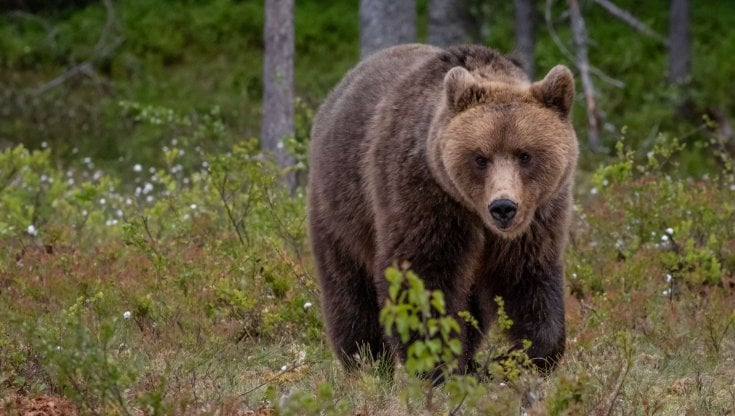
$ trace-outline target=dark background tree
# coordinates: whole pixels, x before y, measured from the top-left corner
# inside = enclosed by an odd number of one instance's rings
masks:
[[[360,57],[365,57],[378,50],[398,44],[416,42],[416,5],[414,0],[403,0],[399,1],[389,0],[360,0],[359,12],[360,32]]]
[[[474,23],[468,9],[467,0],[428,0],[428,43],[438,46],[447,46],[469,42],[475,40],[475,34]]]
[[[668,79],[671,84],[680,84],[686,81],[690,77],[691,59],[691,41],[689,17],[689,7],[688,0],[671,0],[670,4],[669,19],[669,60]]]
[[[293,157],[287,152],[284,139],[294,136],[294,103],[293,86],[294,40],[294,23],[293,14],[294,0],[265,0],[264,38],[265,48],[263,71],[263,97],[261,135],[261,145],[262,149],[273,153],[281,167],[287,167],[293,164]],[[292,189],[295,185],[295,179],[293,175],[288,175],[287,182]]]
[[[521,59],[526,73],[533,79],[535,66],[535,22],[534,9],[532,0],[513,0],[515,20],[515,50]]]

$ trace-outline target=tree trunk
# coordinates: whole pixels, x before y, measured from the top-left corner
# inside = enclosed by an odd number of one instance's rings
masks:
[[[535,58],[534,50],[535,40],[534,32],[535,28],[533,5],[531,0],[514,0],[515,20],[515,28],[516,50],[520,56],[526,74],[532,79],[534,78]]]
[[[265,50],[263,74],[263,92],[261,144],[262,150],[270,152],[275,156],[280,167],[285,168],[293,165],[294,161],[292,156],[287,153],[283,139],[294,136],[293,77],[294,39],[293,12],[294,0],[265,0],[265,19],[264,30]],[[286,183],[291,189],[295,189],[295,177],[292,173],[286,176]]]
[[[468,42],[472,40],[473,24],[472,20],[469,14],[466,0],[429,0],[428,5],[428,43],[436,46],[440,46],[444,47]]]
[[[360,37],[361,59],[377,51],[392,46],[416,41],[416,13],[415,0],[361,0],[359,8],[360,22]]]
[[[669,73],[668,79],[670,84],[680,84],[685,82],[690,76],[691,58],[691,44],[688,0],[671,0],[670,5],[669,38]]]
[[[587,44],[588,40],[585,23],[580,11],[578,1],[576,0],[568,0],[575,50],[575,55],[576,65],[579,70],[584,92],[587,113],[588,127],[588,141],[590,148],[594,151],[600,151],[602,148],[599,136],[600,126],[600,120],[596,105],[596,100],[594,86],[590,74],[590,66],[587,51]]]

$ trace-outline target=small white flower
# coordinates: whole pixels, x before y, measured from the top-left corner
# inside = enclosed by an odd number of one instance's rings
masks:
[[[667,242],[669,239],[668,235],[663,235],[662,234],[661,239],[663,242]]]
[[[122,210],[120,209],[119,208],[116,212],[117,217],[123,217],[124,214]]]
[[[283,141],[278,141],[277,145],[277,149],[279,149],[279,150],[284,148],[284,144]]]
[[[666,227],[665,233],[669,235],[673,235],[673,231],[674,232],[673,228],[669,227],[667,229]]]
[[[142,172],[143,169],[141,164],[135,164],[133,167],[133,171],[136,172]]]
[[[192,210],[196,210],[197,208],[197,204],[191,204],[190,207]]]
[[[58,345],[55,347],[56,351],[61,351],[62,349],[63,348],[59,345]]]
[[[148,195],[146,198],[146,202],[150,203],[154,201],[154,197],[152,195]]]
[[[143,187],[142,192],[143,194],[147,194],[151,192],[154,188],[152,184],[150,182],[146,182]]]
[[[48,147],[48,143],[45,141],[44,140],[41,144],[41,147],[45,149],[46,148]]]
[[[603,179],[602,181],[602,185],[604,186],[608,186],[609,182],[608,179]]]
[[[85,209],[86,210],[82,210],[81,215],[85,217],[88,215],[88,211]]]
[[[594,187],[590,189],[590,194],[592,195],[596,195],[598,193],[598,189],[595,187]]]
[[[131,318],[131,314],[132,315],[130,311],[125,311],[123,314],[123,318],[126,319],[126,320]]]
[[[312,307],[312,303],[310,302],[305,302],[303,306],[304,310],[307,310]]]
[[[662,291],[661,295],[665,297],[668,297],[669,296],[671,292],[670,289],[664,289],[666,290]]]
[[[29,235],[36,236],[38,232],[36,228],[33,224],[32,224],[27,227],[27,232]]]
[[[665,275],[665,279],[667,283],[668,283],[672,281],[672,275],[668,273]]]
[[[127,205],[132,205],[132,199],[130,198],[126,198],[125,203]]]
[[[735,191],[735,183],[730,185],[730,189],[731,191]]]
[[[572,273],[572,278],[575,279],[577,278],[577,273]]]
[[[69,178],[67,181],[67,185],[69,186],[73,186],[75,182],[74,178]]]
[[[281,371],[286,371],[288,369],[288,365],[284,365],[281,367]]]
[[[105,205],[106,204],[106,200],[105,198],[101,198],[100,197],[99,202],[101,205]]]

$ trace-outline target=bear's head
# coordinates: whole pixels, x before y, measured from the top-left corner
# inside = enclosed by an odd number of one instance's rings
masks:
[[[512,239],[523,234],[540,211],[568,200],[578,153],[577,139],[569,119],[569,115],[574,96],[574,82],[569,68],[559,65],[549,71],[542,81],[530,83],[512,78],[493,77],[489,79],[479,74],[474,74],[462,67],[453,67],[444,78],[444,103],[432,123],[429,146],[429,163],[440,184],[456,199],[479,216],[487,228],[503,238]]]

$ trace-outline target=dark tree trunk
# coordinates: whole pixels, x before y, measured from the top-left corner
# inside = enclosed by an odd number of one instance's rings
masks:
[[[691,58],[691,44],[688,0],[671,0],[670,5],[669,38],[669,73],[668,79],[670,84],[680,84],[685,82],[690,76]]]
[[[532,0],[514,0],[515,20],[515,28],[516,50],[522,61],[525,72],[528,74],[529,78],[533,79],[534,75],[535,61],[534,49],[535,41],[535,27],[534,14]]]
[[[434,45],[443,47],[458,44],[465,43],[473,39],[473,22],[469,14],[466,0],[429,0],[428,5],[428,43]]]
[[[263,92],[261,144],[262,149],[272,153],[276,158],[280,167],[284,168],[293,165],[294,161],[292,156],[285,149],[284,138],[293,137],[294,133],[293,77],[294,39],[293,12],[294,0],[265,0],[265,21],[264,30],[265,50],[263,74],[263,80],[264,88]],[[295,176],[291,173],[286,179],[288,185],[292,190],[295,186]]]
[[[360,37],[361,59],[381,49],[404,43],[416,42],[416,13],[415,0],[361,0],[359,12],[360,18]]]

